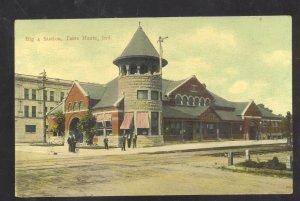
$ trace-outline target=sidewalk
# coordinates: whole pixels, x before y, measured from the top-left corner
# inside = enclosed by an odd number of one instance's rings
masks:
[[[287,139],[281,139],[279,140],[263,140],[257,141],[251,140],[245,141],[230,141],[208,142],[192,143],[180,144],[168,145],[156,147],[138,148],[134,149],[130,148],[126,148],[126,151],[121,151],[121,148],[113,148],[108,150],[100,149],[81,149],[76,153],[72,153],[68,152],[68,146],[53,146],[55,147],[32,146],[24,144],[16,144],[15,149],[17,151],[45,154],[54,155],[54,152],[58,154],[54,156],[62,157],[63,156],[71,157],[69,156],[88,156],[121,155],[133,154],[156,153],[163,153],[181,151],[191,151],[223,148],[243,147],[261,145],[280,144],[287,143]]]

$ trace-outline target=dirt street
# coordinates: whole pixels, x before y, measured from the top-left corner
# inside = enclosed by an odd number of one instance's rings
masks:
[[[203,156],[197,152],[166,153],[164,154],[144,154],[122,155],[106,156],[68,157],[60,158],[57,156],[35,153],[16,151],[16,195],[20,197],[49,196],[109,196],[132,195],[192,195],[215,194],[285,194],[292,193],[292,179],[232,172],[218,168],[227,164],[227,158],[223,157]],[[281,158],[285,158],[287,153],[274,153],[252,157],[272,158],[273,154]],[[236,158],[235,162],[243,161],[243,158]]]

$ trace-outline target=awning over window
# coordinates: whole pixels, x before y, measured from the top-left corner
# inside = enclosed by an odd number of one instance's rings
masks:
[[[122,123],[120,129],[128,129],[132,128],[133,124],[133,113],[125,113],[123,122]]]
[[[104,121],[111,121],[112,115],[111,113],[108,113],[104,115]]]
[[[104,119],[104,114],[98,114],[96,117],[96,122],[102,122]]]
[[[149,128],[149,121],[148,112],[137,112],[136,123],[137,128]]]

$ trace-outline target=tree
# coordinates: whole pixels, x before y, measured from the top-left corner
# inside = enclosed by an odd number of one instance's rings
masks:
[[[89,145],[93,143],[93,138],[96,132],[95,126],[96,124],[96,120],[92,113],[90,111],[78,122],[77,127],[78,131],[84,135],[86,141]]]
[[[57,127],[53,128],[53,132],[55,132],[60,136],[64,136],[65,126],[65,117],[62,111],[58,111],[54,113],[55,120],[56,124],[56,126]]]
[[[286,116],[283,120],[283,125],[282,130],[284,134],[284,136],[290,138],[288,137],[292,137],[293,127],[293,123],[292,118],[293,120],[292,114],[288,111]]]

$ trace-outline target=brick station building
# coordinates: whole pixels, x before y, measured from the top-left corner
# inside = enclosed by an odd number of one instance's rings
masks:
[[[119,72],[119,76],[105,84],[82,83],[78,81],[74,81],[66,99],[48,113],[49,128],[55,126],[55,121],[53,114],[57,111],[62,111],[65,115],[65,132],[67,137],[71,132],[75,134],[77,141],[84,142],[83,138],[76,128],[78,122],[89,110],[96,118],[96,126],[97,132],[93,142],[103,143],[103,136],[108,136],[111,144],[118,145],[123,134],[138,134],[138,145],[143,146],[162,144],[167,141],[191,141],[233,139],[243,139],[248,140],[261,139],[271,135],[281,134],[280,125],[283,117],[276,115],[262,104],[257,104],[253,101],[243,102],[236,102],[228,101],[208,90],[205,84],[201,83],[194,75],[186,79],[177,81],[162,79],[159,62],[159,55],[140,25],[129,43],[120,56],[113,61]],[[167,60],[162,59],[162,68],[168,64]]]

